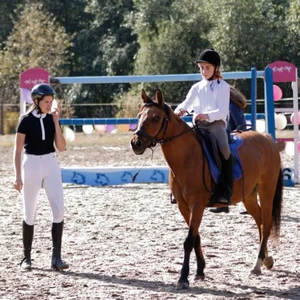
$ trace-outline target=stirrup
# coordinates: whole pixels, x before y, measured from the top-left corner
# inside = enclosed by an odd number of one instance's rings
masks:
[[[217,198],[215,203],[218,204],[230,205],[231,200],[226,199],[228,198],[223,197],[219,197],[218,200]]]
[[[220,196],[213,194],[210,199],[208,205],[207,203],[207,207],[214,207],[215,204],[220,204],[225,205],[223,206],[229,205],[231,204],[231,200],[229,200],[222,196]]]

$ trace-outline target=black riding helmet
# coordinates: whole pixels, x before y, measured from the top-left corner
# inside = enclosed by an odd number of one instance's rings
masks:
[[[33,101],[36,99],[41,99],[45,96],[46,96],[50,95],[54,97],[55,93],[53,89],[50,85],[46,84],[38,84],[33,87],[31,91],[31,97]]]
[[[201,52],[196,63],[200,63],[202,62],[209,63],[217,67],[220,66],[220,57],[218,53],[212,47],[211,49],[207,49]]]

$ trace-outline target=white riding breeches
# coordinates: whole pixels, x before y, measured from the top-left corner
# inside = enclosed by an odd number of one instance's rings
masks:
[[[34,225],[35,221],[38,201],[39,189],[44,188],[51,207],[54,223],[59,223],[63,221],[64,215],[64,207],[63,190],[60,166],[55,153],[49,153],[51,154],[39,155],[31,155],[25,154],[23,164],[23,198],[24,220],[28,225]]]

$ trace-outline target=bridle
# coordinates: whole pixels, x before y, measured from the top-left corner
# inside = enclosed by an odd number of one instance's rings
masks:
[[[134,134],[138,136],[142,136],[144,137],[152,143],[147,147],[150,148],[153,152],[153,148],[158,144],[162,145],[168,142],[170,142],[179,137],[193,130],[198,126],[194,125],[192,126],[194,127],[189,127],[180,133],[168,138],[164,138],[166,134],[168,128],[169,114],[170,107],[165,104],[164,105],[163,107],[161,106],[157,103],[151,100],[151,102],[147,102],[143,107],[142,109],[145,107],[149,107],[154,106],[158,108],[164,112],[165,113],[159,130],[157,134],[153,137],[148,134],[144,131],[140,129],[135,131]],[[203,154],[203,159],[202,178],[205,188],[208,192],[212,193],[212,189],[209,189],[207,184],[205,180],[205,166],[204,162],[205,158]],[[163,133],[162,139],[157,138],[162,131]],[[138,173],[138,172],[134,175],[134,180]]]
[[[144,131],[140,129],[135,131],[134,133],[138,136],[142,136],[144,137],[151,142],[149,148],[152,148],[159,144],[161,145],[171,141],[185,134],[194,129],[194,127],[190,127],[180,133],[173,136],[165,139],[165,136],[167,132],[169,119],[169,112],[170,108],[165,103],[163,107],[161,106],[157,103],[153,101],[149,102],[148,102],[143,106],[145,107],[149,107],[154,106],[158,108],[164,112],[165,113],[159,130],[155,136],[153,137],[148,134]],[[158,139],[158,137],[162,132],[162,139]]]

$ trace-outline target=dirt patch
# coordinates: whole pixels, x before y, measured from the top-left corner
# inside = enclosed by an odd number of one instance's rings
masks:
[[[270,241],[269,250],[275,261],[274,268],[270,271],[264,268],[261,276],[248,275],[256,259],[258,248],[258,232],[251,216],[238,214],[243,210],[242,205],[232,206],[228,214],[215,215],[206,210],[200,229],[206,264],[206,279],[202,281],[195,281],[196,261],[191,255],[190,289],[182,291],[176,290],[176,283],[179,278],[183,256],[183,242],[187,235],[187,227],[176,206],[169,201],[169,190],[167,184],[130,184],[118,186],[100,187],[65,185],[64,189],[66,210],[63,243],[63,257],[70,265],[70,269],[64,272],[56,272],[50,270],[51,244],[51,211],[44,192],[41,192],[32,253],[34,270],[22,274],[18,265],[22,257],[22,242],[21,235],[22,207],[19,197],[12,187],[14,177],[12,161],[13,143],[13,136],[0,136],[0,172],[1,176],[0,197],[1,204],[0,221],[1,226],[0,299],[229,299],[300,299],[300,249],[299,187],[284,188],[284,202],[280,243],[276,244]],[[96,134],[88,135],[76,133],[76,140],[68,145],[68,151],[59,154],[62,167],[72,167],[166,165],[159,148],[151,159],[151,151],[141,157],[135,156],[128,145],[132,134],[106,134],[102,137]],[[292,158],[282,153],[284,166],[292,167]]]

